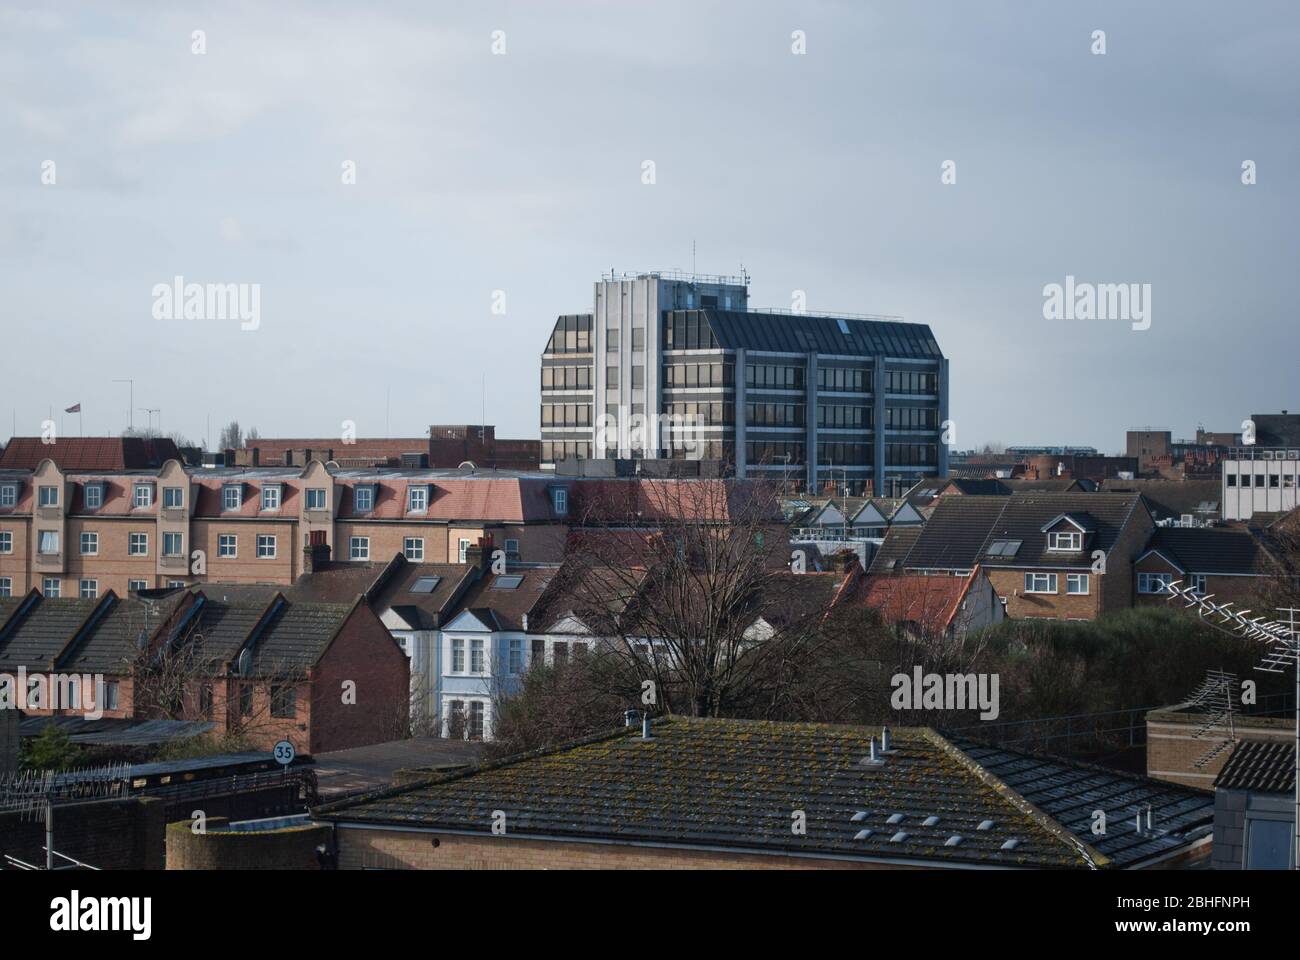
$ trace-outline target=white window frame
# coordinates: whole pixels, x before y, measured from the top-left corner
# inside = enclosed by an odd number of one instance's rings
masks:
[[[552,492],[553,509],[556,515],[567,515],[567,488],[556,487]]]
[[[1206,592],[1206,574],[1186,574],[1187,583],[1196,594],[1200,596],[1204,596]]]
[[[131,532],[128,536],[128,556],[148,556],[149,550],[149,534],[146,532]],[[137,543],[141,544],[141,549],[137,549]]]
[[[229,512],[239,510],[242,504],[242,486],[239,484],[227,484],[222,487],[222,512]]]
[[[510,638],[508,642],[508,667],[510,675],[518,675],[522,673],[524,669],[524,647],[522,638]]]
[[[327,509],[327,493],[325,488],[308,488],[306,491],[306,510],[318,510],[322,511]]]
[[[104,696],[104,702],[99,705],[100,709],[110,711],[114,711],[120,709],[120,690],[119,681],[113,680],[105,680],[102,687]]]
[[[258,534],[256,542],[256,555],[257,559],[276,559],[277,555],[277,535]]]
[[[98,533],[94,531],[82,531],[79,536],[79,545],[80,555],[85,556],[97,556],[99,552],[98,548],[99,544],[98,537]]]
[[[427,512],[428,506],[428,488],[422,485],[408,486],[408,512]]]
[[[83,492],[84,505],[88,509],[98,509],[102,506],[104,489],[102,485],[98,483],[90,483],[85,485]]]
[[[349,559],[355,561],[359,560],[366,561],[370,559],[370,537],[354,536],[350,538],[349,547]]]
[[[1082,548],[1082,534],[1079,530],[1072,531],[1053,531],[1048,533],[1048,551],[1078,553]],[[1063,539],[1067,545],[1061,546]]]
[[[458,543],[458,562],[463,563],[467,562],[467,551],[472,542],[467,538],[459,538]]]
[[[13,535],[11,531],[5,530],[0,532],[0,554],[9,554],[13,553]]]
[[[48,598],[59,598],[61,595],[61,580],[58,578],[47,577],[42,579],[42,595]]]
[[[1059,586],[1058,575],[1054,573],[1042,572],[1025,572],[1024,593],[1029,594],[1057,595]],[[1040,590],[1037,586],[1040,577],[1046,580],[1046,588]]]
[[[128,592],[133,590],[137,591],[139,590],[148,589],[148,584],[146,579],[128,579]]]
[[[421,562],[424,560],[424,538],[420,537],[404,537],[403,544],[403,552],[406,559],[410,561]]]
[[[1066,577],[1066,591],[1067,595],[1090,595],[1090,574],[1084,573],[1069,573]]]
[[[0,577],[0,598],[7,598],[12,596],[12,578],[8,577]]]
[[[59,489],[57,485],[41,485],[38,489],[38,505],[43,508],[56,507],[59,505]]]
[[[504,540],[504,547],[507,555],[519,555],[519,539],[510,538]]]
[[[178,486],[169,486],[163,488],[164,497],[163,504],[165,509],[184,509],[184,487]],[[173,503],[169,501],[175,499],[180,502]]]
[[[172,531],[163,532],[162,549],[162,555],[166,557],[179,557],[184,555],[184,545],[183,534]],[[179,548],[174,550],[168,548],[169,540],[174,539],[175,543],[179,544]]]
[[[1138,577],[1138,593],[1142,595],[1170,595],[1167,586],[1176,578],[1170,573],[1139,572]],[[1152,589],[1152,585],[1157,585],[1156,589]]]
[[[148,483],[137,483],[133,485],[133,508],[148,508],[153,506],[154,498],[154,489],[152,484]]]
[[[98,580],[88,578],[79,580],[79,597],[82,599],[98,599]]]
[[[450,637],[449,642],[449,674],[454,675],[466,675],[466,654],[467,650],[466,637]]]
[[[487,645],[485,639],[480,637],[470,637],[468,673],[473,676],[482,676],[487,674]]]
[[[0,507],[12,507],[16,506],[18,488],[16,484],[4,484],[0,486]]]
[[[237,544],[238,538],[236,534],[218,534],[218,551],[217,555],[219,559],[236,559],[238,555],[238,549]]]
[[[61,552],[61,541],[59,531],[41,530],[38,533],[38,554],[44,556],[58,556]],[[45,542],[47,537],[52,539],[53,545],[53,550],[48,550],[44,549]]]
[[[368,513],[374,510],[375,492],[374,487],[367,485],[357,485],[354,489],[353,505],[355,513]],[[363,507],[361,501],[363,494],[366,502]]]
[[[279,485],[275,484],[269,484],[263,486],[261,490],[261,498],[260,502],[262,511],[279,510],[281,503],[281,489]]]

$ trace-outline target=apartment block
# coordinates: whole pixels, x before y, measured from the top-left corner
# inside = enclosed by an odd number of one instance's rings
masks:
[[[726,462],[738,477],[774,477],[815,490],[828,483],[857,494],[898,495],[923,477],[946,475],[948,447],[941,441],[948,412],[948,366],[928,326],[866,315],[758,311],[748,305],[748,278],[656,272],[606,275],[594,284],[593,312],[559,316],[541,358],[541,418],[543,466],[571,458],[711,459]]]

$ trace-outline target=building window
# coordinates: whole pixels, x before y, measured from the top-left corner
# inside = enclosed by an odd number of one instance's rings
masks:
[[[83,599],[96,599],[98,596],[98,587],[97,580],[93,579],[81,579],[79,582],[79,596]]]
[[[278,719],[293,719],[296,715],[296,690],[294,686],[289,684],[279,684],[271,686],[271,717]]]
[[[1189,574],[1186,579],[1189,587],[1199,596],[1203,596],[1206,591],[1206,576],[1202,574]]]
[[[1054,573],[1025,573],[1024,578],[1024,589],[1026,593],[1056,594],[1058,587],[1058,575]]]
[[[523,642],[521,638],[512,638],[509,642],[509,672],[515,676],[523,672]]]
[[[154,492],[152,484],[134,484],[133,501],[134,507],[139,508],[147,508],[153,506],[153,498]]]
[[[229,534],[222,534],[218,536],[218,557],[221,558],[233,559],[237,557],[237,535]]]
[[[60,596],[61,582],[58,578],[44,578],[42,582],[42,594],[48,598],[57,598]]]
[[[274,559],[276,555],[277,544],[275,535],[257,535],[256,554],[258,559]]]
[[[164,487],[164,507],[170,509],[179,509],[184,507],[184,489],[181,487]]]
[[[11,554],[13,551],[13,536],[11,531],[0,531],[0,554]]]
[[[470,647],[470,672],[474,674],[481,674],[485,672],[484,640],[476,638],[471,640]]]
[[[147,581],[142,579],[130,579],[128,582],[128,592],[137,592],[143,590],[148,589]]]
[[[369,560],[369,537],[352,537],[350,540],[350,560]]]
[[[240,716],[244,718],[248,718],[252,716],[253,710],[253,700],[254,690],[252,684],[246,682],[239,685],[239,702],[238,707]]]
[[[15,507],[17,498],[17,486],[13,484],[7,484],[0,487],[0,507]]]
[[[569,646],[568,642],[558,640],[553,642],[552,647],[552,662],[557,665],[565,663],[568,661]]]
[[[427,510],[428,496],[428,491],[427,487],[421,486],[413,486],[408,489],[408,511],[413,512],[421,512]]]
[[[513,559],[518,559],[519,555],[519,539],[505,539],[504,546],[507,557]]]
[[[100,709],[114,711],[120,709],[120,689],[118,681],[105,681],[102,686],[103,696],[103,702]]]
[[[170,532],[163,532],[163,556],[176,557],[183,555],[183,543],[182,534]]]
[[[531,642],[530,659],[532,664],[545,664],[545,640],[541,638],[533,638]]]
[[[41,486],[39,489],[39,507],[57,507],[59,502],[57,486]]]
[[[466,538],[460,538],[458,542],[458,555],[460,563],[465,563],[467,558],[467,551],[470,545],[470,540]]]
[[[1084,595],[1089,594],[1090,590],[1090,574],[1067,574],[1067,594]]]
[[[619,366],[607,366],[606,387],[616,389],[619,385]]]
[[[368,512],[373,509],[374,501],[374,491],[373,487],[367,486],[358,486],[354,488],[354,507],[356,512]]]
[[[87,509],[97,509],[102,506],[103,494],[103,487],[97,483],[93,483],[85,485],[84,492],[84,504]]]
[[[213,700],[213,687],[211,683],[206,682],[199,685],[198,712],[200,717],[204,719],[210,719],[212,714]]]
[[[403,551],[406,559],[412,561],[423,561],[424,557],[424,538],[406,537],[403,542]]]
[[[555,488],[552,492],[553,507],[554,511],[558,515],[567,515],[567,490],[563,488]]]
[[[634,389],[644,389],[645,371],[643,366],[638,365],[632,367],[631,374],[631,387]]]
[[[262,490],[261,507],[262,510],[275,510],[279,509],[280,503],[280,489],[278,485],[264,486]]]
[[[174,588],[184,588],[186,585],[185,580],[169,579],[166,584],[167,588],[171,589]]]
[[[1082,534],[1076,530],[1069,532],[1049,532],[1048,537],[1048,549],[1053,551],[1072,552],[1077,552],[1082,549]]]
[[[309,488],[306,492],[306,510],[326,510],[326,490],[322,488]]]
[[[456,674],[465,672],[465,642],[463,638],[453,638],[451,641],[451,673]]]
[[[1295,868],[1294,855],[1295,846],[1294,835],[1294,821],[1290,819],[1267,819],[1247,815],[1245,822],[1245,831],[1243,857],[1243,868],[1251,870],[1289,870]]]
[[[81,532],[79,540],[81,555],[87,555],[92,556],[98,554],[98,534],[95,532]]]
[[[12,597],[12,579],[8,577],[0,577],[0,598]]]
[[[1169,594],[1168,586],[1174,581],[1173,574],[1167,573],[1138,573],[1138,593],[1143,594]]]
[[[481,701],[469,701],[469,711],[466,726],[466,739],[478,741],[484,739],[485,722],[485,704]]]
[[[1237,475],[1233,473],[1226,473],[1226,487],[1237,487]]]
[[[224,486],[222,492],[222,507],[223,511],[235,511],[239,509],[241,505],[241,485],[235,484]]]
[[[44,555],[56,555],[60,553],[60,547],[59,532],[55,531],[40,531],[38,535],[38,553]]]
[[[148,534],[143,532],[134,532],[129,534],[128,553],[132,556],[148,556]]]

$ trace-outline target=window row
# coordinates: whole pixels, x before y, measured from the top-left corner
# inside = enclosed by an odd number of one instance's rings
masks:
[[[663,387],[668,388],[734,386],[734,363],[670,363],[663,366]]]
[[[685,419],[688,424],[697,424],[711,426],[734,425],[734,403],[717,401],[707,402],[670,402],[663,406],[666,415]]]
[[[641,327],[633,327],[631,333],[631,348],[633,352],[641,352],[645,350],[646,344],[646,329]],[[607,341],[607,353],[618,353],[620,340],[620,332],[618,328],[607,329],[606,337]]]
[[[886,407],[886,428],[905,430],[938,429],[938,410],[934,408],[912,407]]]
[[[874,407],[832,404],[818,406],[817,415],[818,427],[833,429],[869,429],[874,427]]]
[[[1024,576],[1024,593],[1029,594],[1057,594],[1059,590],[1059,577],[1057,573],[1037,572],[1026,572]],[[1066,575],[1066,593],[1070,595],[1086,595],[1090,593],[1090,575],[1083,573],[1072,573]]]
[[[805,368],[800,365],[776,364],[747,364],[745,374],[746,387],[758,389],[803,389],[805,385]]]
[[[890,466],[931,466],[937,463],[937,445],[930,443],[886,443],[886,464]]]
[[[559,317],[546,349],[545,353],[582,353],[591,351],[592,317],[587,315],[567,315]]]
[[[674,350],[691,349],[718,349],[719,345],[705,317],[697,313],[670,313],[665,315],[663,327],[664,349]]]
[[[746,426],[779,426],[802,427],[806,425],[805,405],[801,403],[760,403],[746,403]]]
[[[1260,488],[1280,489],[1278,488],[1293,489],[1296,485],[1296,476],[1292,474],[1281,474],[1275,473],[1267,474],[1259,473],[1254,475],[1253,487]],[[1225,471],[1225,485],[1230,488],[1235,487],[1248,488],[1252,486],[1251,475],[1244,473],[1240,475],[1240,484],[1238,480],[1238,474]]]
[[[936,373],[931,372],[888,370],[886,374],[887,381],[886,392],[897,394],[923,394],[932,395],[937,393],[938,378]]]
[[[805,444],[801,442],[769,441],[746,441],[746,462],[750,464],[785,465],[803,464],[805,460]]]
[[[870,392],[872,388],[872,370],[855,367],[818,366],[818,389],[839,392]]]
[[[547,404],[541,405],[541,427],[560,426],[592,426],[592,404],[588,403],[577,404],[573,403],[561,404]]]
[[[592,368],[586,365],[574,366],[542,366],[541,371],[541,386],[543,390],[583,390],[592,388]]]
[[[840,442],[818,442],[817,447],[818,465],[848,465],[855,466],[870,465],[873,457],[871,443]]]
[[[555,441],[543,440],[541,444],[541,462],[553,462],[566,459],[589,459],[591,445],[589,441]]]

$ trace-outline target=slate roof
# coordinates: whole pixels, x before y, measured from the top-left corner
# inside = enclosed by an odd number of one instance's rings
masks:
[[[951,477],[948,484],[954,489],[964,495],[1010,495],[1011,489],[1002,480],[995,478],[977,478]]]
[[[1109,552],[1136,511],[1144,509],[1138,494],[1046,493],[1019,493],[999,497],[965,496],[938,498],[933,513],[905,561],[909,569],[970,569],[977,563],[1011,568],[1034,567],[1064,567],[1081,565],[1096,550]],[[1065,554],[1047,551],[1047,534],[1042,527],[1065,514],[1089,530],[1079,553]],[[1020,548],[1011,556],[989,556],[989,545],[998,540],[1020,541]]]
[[[461,611],[468,610],[493,629],[499,631],[523,631],[523,617],[537,605],[550,581],[556,574],[558,567],[521,568],[502,575],[486,574],[465,592],[455,610],[447,613],[448,621]],[[510,589],[502,589],[500,584],[503,577],[522,577],[517,586]]]
[[[1243,740],[1237,743],[1215,781],[1215,789],[1246,790],[1259,792],[1292,793],[1295,787],[1296,768],[1294,741],[1288,740]]]
[[[848,355],[870,357],[881,356],[938,360],[943,356],[928,325],[890,321],[827,317],[808,314],[780,314],[755,311],[733,311],[706,309],[693,311],[669,311],[670,317],[693,316],[705,318],[721,348]],[[844,334],[841,324],[850,332]]]
[[[130,470],[156,469],[169,459],[181,460],[180,452],[172,440],[164,438],[147,439],[135,437],[64,437],[47,444],[41,437],[13,437],[0,453],[0,469],[34,470],[44,459],[51,459],[63,471]]]
[[[25,615],[8,624],[0,635],[0,669],[11,670],[21,666],[34,671],[50,670],[65,647],[103,600],[97,599],[49,598],[41,597]]]
[[[374,593],[371,606],[378,612],[390,609],[405,621],[411,629],[435,629],[445,624],[451,614],[453,603],[478,573],[478,568],[467,564],[406,563],[387,583]],[[411,592],[412,586],[423,577],[439,577],[432,591],[415,593]]]
[[[1153,516],[1157,520],[1178,519],[1185,514],[1191,514],[1201,520],[1216,520],[1221,517],[1221,494],[1220,479],[1157,480],[1151,479],[1124,480],[1108,479],[1101,482],[1100,493],[1139,493],[1144,497]],[[1204,503],[1214,505],[1206,510],[1200,509]]]
[[[731,848],[754,852],[917,863],[1019,867],[1088,867],[1091,860],[1083,847],[996,782],[937,733],[926,729],[900,729],[882,766],[863,766],[870,737],[880,732],[852,726],[674,718],[654,724],[652,740],[641,740],[639,731],[619,731],[437,777],[429,781],[315,809],[317,820],[490,835],[494,810],[505,811],[509,836]],[[805,811],[807,834],[795,835],[790,827],[794,810]]]
[[[354,604],[290,602],[277,611],[255,641],[253,647],[253,670],[256,675],[299,675],[315,664],[352,611]]]
[[[910,552],[920,537],[923,527],[918,525],[909,526],[891,526],[886,532],[881,545],[876,551],[867,571],[872,574],[887,573],[902,569]]]
[[[1153,530],[1145,551],[1155,550],[1186,573],[1267,576],[1273,571],[1270,555],[1253,532],[1242,528],[1221,528],[1159,527]]]
[[[186,591],[177,591],[158,600],[148,602],[132,598],[115,600],[105,613],[74,647],[70,648],[59,664],[60,668],[75,672],[113,674],[125,672],[140,653],[139,639],[143,633],[151,638],[182,603],[190,601]]]
[[[1121,772],[1068,759],[1036,755],[955,737],[952,743],[992,775],[1108,859],[1113,866],[1127,868],[1173,852],[1195,840],[1213,833],[1214,801],[1212,793],[1153,778]],[[1133,818],[1140,810],[1144,819],[1149,804],[1152,811],[1152,831],[1138,835]],[[1104,810],[1107,822],[1106,834],[1098,836],[1091,833],[1094,810]]]

